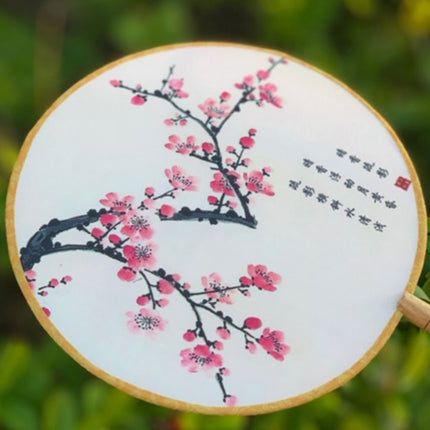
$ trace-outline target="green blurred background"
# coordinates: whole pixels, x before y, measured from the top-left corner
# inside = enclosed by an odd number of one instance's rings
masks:
[[[330,73],[357,91],[388,120],[403,141],[415,164],[428,202],[430,195],[430,0],[122,0],[2,0],[0,5],[0,203],[3,215],[9,174],[25,136],[40,116],[58,96],[78,80],[103,65],[124,55],[163,44],[199,40],[233,41],[273,48],[292,54]],[[1,288],[0,327],[0,429],[33,430],[173,429],[178,430],[211,429],[242,430],[277,429],[313,430],[430,429],[430,336],[403,321],[380,354],[362,373],[340,389],[310,403],[293,409],[255,417],[213,417],[173,411],[139,401],[94,378],[64,353],[39,326],[26,304],[13,277],[7,255],[4,221],[0,227],[0,276]],[[428,257],[417,294],[425,298],[430,289],[430,262]]]

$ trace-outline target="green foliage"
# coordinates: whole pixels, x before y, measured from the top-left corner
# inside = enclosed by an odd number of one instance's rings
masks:
[[[226,40],[276,48],[297,56],[341,79],[357,91],[385,116],[402,139],[417,168],[428,204],[430,193],[430,120],[430,0],[170,0],[76,0],[72,1],[22,0],[18,2],[6,1],[0,10],[0,211],[4,213],[8,179],[22,141],[40,115],[62,92],[82,77],[108,62],[127,54],[160,45],[192,40]],[[340,389],[310,403],[288,410],[256,417],[209,417],[188,413],[179,413],[139,401],[92,377],[56,346],[38,327],[16,285],[8,262],[4,222],[0,222],[0,283],[2,287],[2,311],[0,317],[0,428],[7,430],[127,430],[173,429],[180,430],[207,429],[279,430],[289,428],[297,430],[427,430],[430,419],[430,338],[406,323],[402,324],[379,355],[363,372]],[[428,253],[416,295],[430,301],[430,258]]]

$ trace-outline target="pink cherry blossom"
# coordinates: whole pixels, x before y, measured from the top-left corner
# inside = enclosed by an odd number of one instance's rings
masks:
[[[224,118],[228,115],[230,108],[231,107],[224,103],[223,102],[219,103],[215,100],[210,98],[207,98],[204,103],[198,106],[208,117],[213,118]]]
[[[232,146],[230,145],[226,147],[226,151],[230,153],[234,153],[235,152],[235,148]]]
[[[238,401],[237,396],[231,395],[227,395],[225,402],[227,406],[232,407],[236,406]]]
[[[224,340],[228,340],[231,336],[231,331],[226,328],[222,327],[218,327],[216,330],[218,336]]]
[[[275,272],[269,271],[266,266],[262,265],[257,265],[255,266],[250,264],[248,267],[248,274],[251,276],[252,284],[261,289],[269,291],[274,291],[277,289],[276,287],[282,280],[281,276]],[[241,278],[241,283],[243,280],[243,278],[248,279],[245,277]]]
[[[285,357],[290,351],[290,347],[284,343],[284,332],[276,330],[271,331],[270,328],[265,328],[262,335],[258,341],[263,348],[264,349],[277,360],[283,361]]]
[[[219,274],[215,272],[211,274],[210,273],[209,277],[204,276],[201,278],[202,284],[205,288],[205,290],[209,298],[219,300],[220,303],[233,304],[233,300],[232,296],[235,290],[225,290],[226,287],[222,285],[222,280]]]
[[[145,190],[145,195],[148,197],[152,197],[154,195],[155,191],[154,187],[146,187]]]
[[[207,199],[209,204],[214,205],[218,204],[219,201],[217,197],[215,196],[210,195]]]
[[[168,126],[172,126],[176,123],[171,119],[169,118],[164,120],[164,124]]]
[[[137,210],[130,210],[125,216],[123,221],[124,225],[121,230],[121,233],[128,237],[132,239],[132,242],[138,241],[143,239],[148,240],[152,238],[154,231],[150,224],[149,220],[145,217]]]
[[[94,238],[98,239],[102,238],[105,233],[104,230],[101,229],[97,227],[96,227],[92,229],[91,233]]]
[[[251,136],[255,136],[257,134],[257,130],[254,128],[250,128],[248,132],[249,135]]]
[[[139,243],[135,246],[127,245],[123,247],[123,252],[128,261],[128,265],[133,269],[137,271],[143,268],[147,269],[151,269],[155,266],[156,261],[154,253],[158,247],[153,243],[143,244]]]
[[[50,317],[51,313],[51,312],[48,308],[44,307],[42,307],[43,312],[44,312],[47,317]]]
[[[266,70],[260,70],[257,72],[257,76],[259,80],[263,80],[267,79],[270,75],[270,74],[271,73]]]
[[[253,85],[255,80],[254,76],[250,75],[248,75],[243,78],[243,82],[248,86],[252,86]]]
[[[223,343],[219,341],[215,341],[214,344],[215,349],[219,350],[223,350],[224,349],[224,345]]]
[[[184,83],[183,79],[170,79],[168,83],[170,88],[176,91],[180,90],[182,88]]]
[[[37,273],[33,270],[29,270],[25,272],[25,275],[28,281],[35,281],[36,279]]]
[[[116,215],[109,213],[105,213],[107,214],[103,214],[100,218],[100,221],[103,226],[111,227],[118,221],[118,217]]]
[[[248,136],[243,136],[245,137],[241,137],[239,142],[242,147],[242,148],[249,149],[253,147],[255,143],[255,141],[252,137]]]
[[[58,286],[59,284],[59,283],[58,279],[54,278],[52,278],[49,282],[49,286],[54,287],[54,288]]]
[[[160,307],[165,307],[169,304],[169,300],[165,298],[162,298],[158,300],[157,303]]]
[[[130,267],[126,267],[126,266],[119,270],[117,274],[120,279],[127,282],[131,282],[135,280],[136,276],[136,272],[132,269]]]
[[[149,309],[141,308],[137,313],[130,311],[125,314],[129,317],[127,324],[129,330],[133,333],[137,333],[143,331],[151,337],[155,335],[157,331],[164,331],[166,323],[159,314]]]
[[[232,209],[234,209],[238,206],[238,202],[234,201],[231,201],[231,200],[227,202],[228,206]]]
[[[68,275],[64,276],[63,277],[61,280],[61,284],[62,283],[66,284],[72,281],[72,277]]]
[[[181,141],[181,139],[176,135],[169,136],[169,142],[165,146],[168,150],[173,150],[183,155],[188,155],[198,150],[201,147],[195,143],[195,136],[188,136],[185,142]]]
[[[160,215],[161,215],[166,218],[172,218],[176,212],[176,209],[172,206],[167,204],[163,204],[160,209]]]
[[[215,148],[213,144],[209,142],[205,142],[203,143],[202,144],[202,150],[207,154],[211,154],[214,150]]]
[[[184,333],[183,337],[185,341],[191,342],[195,340],[196,339],[196,335],[194,331],[188,330],[188,331]]]
[[[169,282],[167,280],[161,279],[158,283],[157,285],[160,292],[164,294],[169,294],[173,293],[175,289],[173,285]]]
[[[251,354],[255,354],[257,350],[257,346],[254,342],[248,341],[246,345],[246,347]]]
[[[234,160],[231,158],[226,158],[225,160],[225,164],[229,166],[233,165],[234,164]]]
[[[253,330],[258,329],[262,326],[262,322],[259,318],[255,317],[248,317],[244,322],[244,326],[249,329]]]
[[[193,348],[189,348],[185,349],[180,352],[180,356],[182,357],[181,363],[183,367],[187,368],[189,372],[209,371],[217,368],[221,367],[223,363],[223,359],[221,355],[213,353],[207,345],[200,344]]]
[[[118,194],[114,192],[109,192],[111,193],[106,194],[106,198],[100,200],[101,204],[110,208],[115,212],[124,212],[127,210],[131,209],[134,202],[134,197],[129,195],[122,198],[119,197]]]
[[[47,296],[48,295],[48,291],[45,290],[39,293],[39,294],[43,296]]]
[[[223,101],[228,101],[230,99],[231,95],[229,92],[226,91],[222,92],[222,93],[220,97]]]
[[[264,175],[270,176],[270,173],[274,172],[273,171],[272,167],[268,166],[267,166],[263,168],[262,171]]]
[[[182,119],[179,121],[179,125],[181,126],[185,126],[187,124],[187,120],[186,119]]]
[[[241,163],[246,167],[248,167],[251,163],[251,159],[249,158],[244,158]]]
[[[261,99],[262,99],[271,104],[279,108],[282,108],[282,98],[274,94],[277,90],[277,89],[276,85],[269,83],[264,84],[266,85],[260,85],[259,87],[260,95]]]
[[[122,241],[121,237],[115,234],[110,234],[108,238],[110,242],[114,244],[114,245],[118,245]]]
[[[183,190],[192,191],[198,190],[196,185],[197,181],[197,178],[192,176],[188,176],[184,170],[179,166],[174,166],[170,169],[165,169],[165,174],[169,180],[170,183],[174,188]]]
[[[122,81],[121,80],[113,79],[111,81],[110,79],[110,84],[115,87],[120,87],[122,85]]]
[[[144,306],[148,304],[151,300],[149,295],[147,293],[146,295],[142,295],[140,296],[136,299],[136,303],[141,306]]]
[[[143,199],[142,203],[145,209],[151,209],[155,208],[157,204],[156,200],[152,199],[153,198]]]
[[[144,97],[140,95],[135,95],[135,96],[131,98],[131,103],[134,105],[144,105],[146,103],[147,99]]]
[[[250,173],[244,173],[245,184],[248,190],[255,193],[261,193],[272,197],[275,193],[273,190],[273,185],[265,182],[263,172],[255,170]]]
[[[223,193],[229,196],[235,196],[235,192],[229,180],[236,182],[237,186],[241,186],[239,181],[240,175],[235,171],[232,170],[227,173],[228,179],[226,177],[223,173],[217,172],[214,174],[213,181],[209,182],[211,187],[214,192]]]

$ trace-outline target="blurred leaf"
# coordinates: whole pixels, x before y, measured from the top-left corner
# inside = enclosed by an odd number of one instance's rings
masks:
[[[0,424],[2,424],[1,428],[7,430],[39,430],[38,421],[38,417],[34,408],[31,404],[26,402],[21,399],[8,398],[3,400],[0,404]]]
[[[208,416],[191,413],[184,413],[179,416],[177,422],[180,430],[199,430],[203,429],[208,430],[217,430],[221,429],[226,430],[239,430],[244,429],[247,420],[246,417],[240,416]]]
[[[6,343],[0,356],[0,395],[8,391],[13,389],[14,385],[18,383],[19,379],[24,375],[29,363],[30,354],[29,347],[24,342],[16,340],[11,340]]]
[[[406,351],[406,354],[399,378],[398,386],[403,392],[414,388],[429,371],[430,353],[430,342],[428,334],[425,331],[421,330],[416,333],[416,335],[409,340]]]
[[[414,295],[417,297],[428,302],[430,302],[430,299],[428,295],[427,294],[425,289],[418,286],[417,285]],[[430,283],[429,284],[430,286]]]
[[[146,48],[177,42],[184,41],[192,37],[191,24],[186,10],[181,2],[165,1],[161,1],[152,7],[144,6],[131,8],[117,18],[116,22],[112,26],[111,32],[113,43],[117,46],[124,52],[130,52],[139,51]]]
[[[77,410],[75,401],[72,395],[64,389],[59,388],[47,396],[44,402],[42,417],[42,428],[45,430],[75,430],[77,421]]]
[[[358,413],[353,413],[344,419],[339,426],[339,430],[379,430],[376,424],[373,419],[369,416],[364,414]]]
[[[345,0],[345,4],[350,11],[355,14],[362,17],[368,17],[374,15],[377,7],[377,0]]]

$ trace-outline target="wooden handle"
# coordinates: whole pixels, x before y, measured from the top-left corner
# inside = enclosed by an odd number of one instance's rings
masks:
[[[430,333],[430,304],[429,304],[410,293],[406,292],[404,296],[400,300],[398,304],[398,309],[404,316],[407,319],[415,325],[425,330]]]

